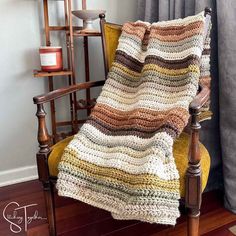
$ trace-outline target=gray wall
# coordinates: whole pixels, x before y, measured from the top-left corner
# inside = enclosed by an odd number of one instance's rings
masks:
[[[0,14],[1,18],[0,25],[0,78],[0,108],[1,106],[0,121],[1,132],[0,139],[0,156],[1,160],[0,171],[0,186],[3,181],[1,178],[4,174],[13,173],[12,169],[30,166],[35,166],[35,154],[38,148],[36,140],[37,124],[35,116],[36,108],[32,102],[32,97],[47,91],[47,82],[46,78],[33,78],[32,74],[32,70],[39,67],[38,47],[44,43],[42,12],[42,0],[0,0]],[[107,9],[107,20],[119,23],[136,20],[136,0],[87,0],[89,9]],[[101,44],[100,39],[90,39],[90,45],[91,67],[91,75],[93,80],[98,80],[104,77],[102,58]],[[63,1],[50,1],[50,19],[52,24],[63,24]],[[84,72],[83,61],[82,40],[76,39],[76,68],[79,72],[77,77],[82,81]],[[65,109],[66,102],[59,100],[57,105],[61,106],[57,110],[59,118],[63,119],[67,117],[67,113]],[[64,34],[53,33],[52,40],[54,45],[60,45],[60,42],[64,41]],[[56,78],[56,87],[60,87],[66,85],[64,78]],[[74,8],[81,8],[80,0],[74,0]],[[76,23],[81,24],[81,21],[74,19]],[[12,174],[14,178],[22,177]],[[98,21],[95,26],[98,27]]]

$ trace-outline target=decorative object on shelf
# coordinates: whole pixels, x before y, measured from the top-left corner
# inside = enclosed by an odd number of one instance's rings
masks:
[[[93,21],[97,19],[98,19],[100,14],[103,14],[107,11],[103,10],[76,10],[71,12],[77,17],[83,20],[83,29],[80,31],[83,32],[90,33],[97,32],[97,30],[93,28]]]
[[[47,46],[43,47],[40,47],[39,50],[41,66],[41,70],[47,72],[52,72],[61,71],[63,68],[62,51],[62,47],[56,47]]]

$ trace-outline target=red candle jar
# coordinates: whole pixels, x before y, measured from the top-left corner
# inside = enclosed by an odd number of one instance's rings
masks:
[[[60,47],[53,47],[49,46],[47,47],[40,47],[39,50],[41,66],[41,70],[46,72],[50,72],[61,71],[63,68],[62,52],[62,48]]]

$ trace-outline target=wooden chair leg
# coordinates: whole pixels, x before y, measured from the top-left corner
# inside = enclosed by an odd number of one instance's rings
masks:
[[[200,210],[189,209],[188,217],[187,222],[187,235],[190,236],[199,236],[199,222],[200,214]]]
[[[39,180],[43,183],[43,186],[45,202],[47,217],[49,226],[49,230],[50,236],[56,236],[56,226],[55,215],[54,196],[54,192],[53,185],[50,181],[50,178],[48,166],[48,158],[50,154],[50,146],[49,148],[50,137],[47,130],[45,117],[46,115],[43,104],[39,103],[41,104],[37,104],[37,111],[36,115],[38,118],[38,136],[39,148],[40,148],[36,156],[38,171]]]
[[[199,144],[199,131],[201,127],[198,121],[199,110],[191,110],[190,112],[192,116],[191,123],[191,135],[189,151],[189,159],[188,168],[186,174],[186,186],[185,201],[185,205],[188,209],[188,217],[187,228],[188,236],[199,236],[199,224],[200,210],[202,193],[201,180],[201,167],[200,160],[201,160]]]
[[[56,225],[55,210],[54,197],[54,193],[53,184],[49,182],[45,182],[47,183],[43,183],[44,194],[46,209],[47,216],[49,227],[49,235],[52,236],[56,236]]]

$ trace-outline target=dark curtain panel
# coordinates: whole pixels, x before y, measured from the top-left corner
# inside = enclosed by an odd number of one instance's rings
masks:
[[[140,20],[152,22],[180,18],[198,13],[203,10],[206,6],[211,7],[213,11],[212,20],[213,25],[212,34],[212,41],[211,46],[212,50],[211,57],[211,73],[212,77],[211,98],[211,109],[214,114],[212,121],[205,121],[202,126],[201,136],[201,140],[207,148],[211,156],[211,169],[208,183],[207,190],[218,188],[222,188],[224,183],[225,195],[225,206],[232,211],[236,213],[236,127],[236,38],[236,0],[230,0],[224,1],[220,0],[138,0],[138,12]],[[222,172],[222,165],[223,167],[223,175]]]

